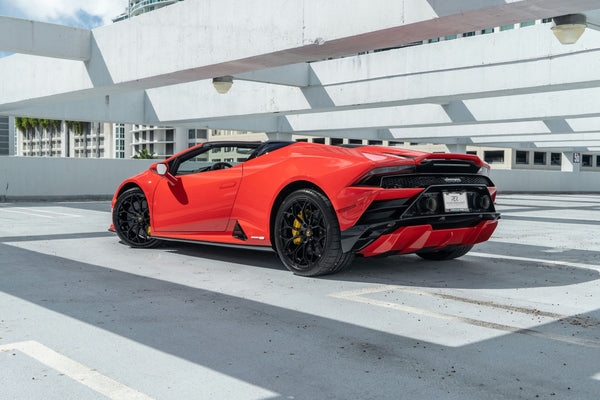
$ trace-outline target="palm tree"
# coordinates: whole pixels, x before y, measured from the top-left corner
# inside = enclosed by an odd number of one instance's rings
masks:
[[[139,150],[137,154],[132,157],[134,159],[154,159],[156,158],[156,154],[154,152],[150,154],[147,148],[142,148],[144,149]]]

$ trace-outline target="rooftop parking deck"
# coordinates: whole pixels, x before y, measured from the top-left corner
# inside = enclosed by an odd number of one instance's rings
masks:
[[[274,253],[168,242],[157,249],[132,249],[120,244],[116,235],[106,230],[110,224],[110,202],[0,203],[0,399],[57,399],[407,399],[598,399],[600,384],[600,197],[591,195],[518,195],[499,195],[497,207],[503,216],[493,238],[458,260],[439,262],[425,261],[413,255],[357,260],[346,272],[317,279],[296,277],[284,268]]]

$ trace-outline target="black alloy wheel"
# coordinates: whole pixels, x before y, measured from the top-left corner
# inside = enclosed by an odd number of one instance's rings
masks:
[[[473,247],[473,245],[466,245],[468,246],[454,247],[447,249],[443,248],[439,250],[434,251],[422,252],[416,252],[417,255],[424,259],[431,260],[445,260],[457,258],[463,256],[469,252]]]
[[[297,275],[306,276],[315,276],[333,273],[340,271],[350,264],[354,257],[354,253],[342,253],[339,224],[334,210],[328,198],[318,191],[311,189],[300,189],[288,195],[279,208],[275,220],[274,234],[275,248],[281,260],[285,266]]]
[[[160,244],[159,240],[151,238],[149,234],[150,222],[149,210],[147,201],[143,191],[139,188],[132,188],[127,190],[119,196],[113,208],[113,224],[116,232],[121,240],[132,247],[143,248],[150,248],[155,247]]]

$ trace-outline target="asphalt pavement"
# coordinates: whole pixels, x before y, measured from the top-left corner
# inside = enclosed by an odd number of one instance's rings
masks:
[[[286,399],[559,399],[598,400],[600,396],[600,196],[586,195],[499,195],[497,206],[504,216],[491,240],[460,259],[440,262],[426,261],[412,255],[357,260],[346,272],[319,278],[302,278],[287,272],[274,253],[169,242],[156,249],[132,249],[120,243],[116,235],[106,230],[110,224],[110,202],[0,203],[0,399],[234,399],[239,400]]]

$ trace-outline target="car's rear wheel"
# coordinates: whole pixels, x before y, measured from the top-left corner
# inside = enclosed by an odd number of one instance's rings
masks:
[[[454,247],[450,249],[443,249],[435,251],[421,252],[415,253],[419,256],[424,259],[431,260],[445,260],[457,258],[463,256],[469,252],[473,247],[473,245],[467,245],[469,246]]]
[[[143,192],[140,188],[132,188],[127,190],[118,197],[113,209],[113,226],[120,239],[131,247],[147,248],[155,247],[160,244],[159,240],[151,238],[149,234],[150,222],[149,210],[147,200]]]
[[[339,225],[333,206],[327,197],[314,189],[302,189],[294,192],[286,197],[279,208],[275,219],[274,236],[275,248],[281,260],[287,268],[296,274],[303,276],[315,276],[333,273],[340,271],[350,264],[354,257],[354,253],[343,253],[341,245],[341,237]]]

